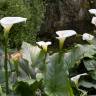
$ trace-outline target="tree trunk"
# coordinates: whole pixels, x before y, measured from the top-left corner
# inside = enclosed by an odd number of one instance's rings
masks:
[[[46,10],[44,23],[42,24],[39,35],[42,38],[50,38],[50,35],[52,38],[52,34],[54,34],[57,30],[72,29],[76,31],[81,34],[85,32],[90,32],[92,31],[94,27],[91,23],[91,19],[92,17],[88,11],[91,7],[92,8],[96,7],[96,0],[46,0]]]

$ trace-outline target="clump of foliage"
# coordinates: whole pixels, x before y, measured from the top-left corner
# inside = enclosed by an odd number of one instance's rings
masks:
[[[29,20],[27,20],[27,24],[25,25],[20,24],[15,26],[17,27],[13,27],[9,36],[10,40],[9,38],[9,44],[11,48],[18,47],[20,47],[22,41],[26,41],[32,43],[33,45],[36,40],[36,33],[39,29],[40,25],[42,22],[43,17],[44,13],[44,7],[43,0],[0,0],[0,18],[8,16],[18,16],[25,17]],[[2,28],[0,26],[0,28],[2,32]],[[0,41],[3,39],[1,38],[0,38],[1,40]],[[0,32],[1,34],[3,33],[1,32]]]

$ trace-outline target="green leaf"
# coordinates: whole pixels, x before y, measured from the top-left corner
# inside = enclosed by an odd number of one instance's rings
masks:
[[[82,80],[79,84],[79,86],[82,86],[88,88],[95,88],[96,90],[96,83],[94,83]]]
[[[86,69],[88,70],[90,75],[91,75],[92,78],[96,80],[96,60],[84,60],[84,64]]]
[[[32,93],[29,85],[27,82],[19,81],[21,82],[17,82],[14,86],[14,91],[15,89],[16,93],[20,94],[20,96],[32,96],[33,91]],[[33,94],[33,96],[34,96],[34,95]]]
[[[23,71],[27,74],[28,77],[32,76],[30,77],[33,78],[35,77],[35,73],[33,67],[32,69],[31,64],[30,66],[27,60],[21,60],[19,66],[20,64],[19,69],[21,74]]]
[[[39,96],[40,95],[41,96],[48,96],[44,94],[46,93],[42,93],[44,92],[43,89],[42,84],[42,80],[40,81],[39,82],[34,80],[35,81],[30,81],[32,80],[28,81],[21,81],[17,82],[14,86],[14,90],[18,93],[21,95],[19,96]],[[40,91],[39,95],[36,95],[38,94],[38,89]]]
[[[93,55],[96,54],[96,47],[93,45],[83,45],[78,44],[78,45],[74,47],[76,48],[74,48],[67,53],[66,53],[64,57],[65,61],[67,64],[69,68],[73,68],[75,64],[79,62],[79,61],[85,57],[92,58],[93,58]]]
[[[86,73],[82,73],[84,74],[80,74],[73,77],[71,79],[76,85],[78,88],[78,82],[80,78],[81,77],[85,75],[89,75]]]
[[[87,70],[89,71],[96,70],[96,60],[84,60],[84,64]]]
[[[5,79],[5,71],[2,69],[0,69],[0,83],[4,83]]]
[[[64,61],[64,56],[65,55],[56,53],[52,55],[51,55],[48,60],[49,60],[46,66],[46,71],[44,75],[45,75],[45,92],[46,92],[48,96],[74,96],[72,90],[72,88],[71,88],[69,80],[67,76],[68,74],[67,73],[68,69],[67,71],[67,66]]]
[[[24,42],[23,42],[22,46],[22,50],[23,58],[29,62],[29,66],[31,67],[32,65],[32,68],[38,67],[42,72],[44,69],[44,62],[45,56],[45,52],[41,50],[38,46],[32,46],[31,44]]]
[[[4,94],[1,86],[1,85],[0,86],[0,96],[6,96],[5,92]]]
[[[42,50],[39,55],[37,59],[35,67],[38,67],[43,73],[45,69],[44,70],[46,61],[45,59],[48,58],[49,54],[44,54],[46,53]]]
[[[22,50],[23,58],[28,61],[30,65],[33,64],[34,65],[38,57],[41,50],[38,46],[34,46],[26,42],[23,42],[22,46]]]
[[[94,70],[89,72],[89,73],[94,80],[96,80],[96,69]]]

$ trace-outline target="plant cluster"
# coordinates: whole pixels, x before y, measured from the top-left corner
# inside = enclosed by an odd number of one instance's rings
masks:
[[[9,32],[13,25],[17,23],[24,22],[28,19],[21,17],[5,17],[0,20],[0,23],[4,30],[4,51],[0,50],[1,57],[0,60],[0,96],[7,96],[5,95],[14,96],[81,96],[96,95],[96,93],[94,93],[96,89],[96,45],[95,38],[94,36],[87,33],[85,33],[81,35],[82,39],[87,41],[88,43],[83,45],[79,44],[77,44],[72,48],[69,50],[63,50],[63,46],[66,38],[68,38],[71,36],[77,35],[77,33],[73,30],[66,30],[56,31],[56,34],[59,36],[55,38],[59,40],[59,49],[56,53],[48,51],[48,46],[53,44],[50,41],[46,42],[42,41],[36,42],[37,46],[34,46],[26,42],[22,43],[21,49],[19,52],[11,53],[8,49],[8,36],[10,32]],[[79,66],[82,62],[84,66],[86,70],[86,71],[80,74],[77,74],[73,75],[74,72],[71,72],[72,69]],[[96,17],[92,17],[92,24],[96,24]],[[96,14],[94,12],[95,9],[91,9],[88,11],[92,14]],[[93,89],[93,92],[89,91]],[[4,60],[5,62],[2,61]]]

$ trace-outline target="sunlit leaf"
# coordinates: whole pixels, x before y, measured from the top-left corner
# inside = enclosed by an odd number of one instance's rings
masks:
[[[22,48],[22,54],[24,59],[28,60],[28,61],[30,65],[35,63],[38,56],[41,50],[38,46],[34,46],[28,43],[24,42],[23,41]]]

